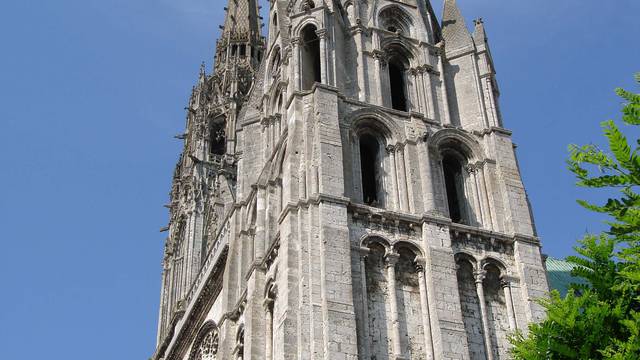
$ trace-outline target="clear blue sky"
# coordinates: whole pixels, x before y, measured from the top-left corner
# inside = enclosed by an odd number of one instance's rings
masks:
[[[163,238],[158,231],[167,221],[166,203],[173,167],[182,146],[172,136],[183,131],[185,103],[203,60],[210,66],[214,43],[223,12],[222,0],[61,0],[53,1],[3,0],[0,15],[0,154],[1,224],[0,359],[146,359],[154,350]],[[576,189],[564,165],[567,144],[600,141],[598,122],[618,115],[620,101],[612,94],[616,85],[634,89],[632,74],[640,70],[639,1],[551,0],[522,1],[458,0],[470,26],[472,17],[484,17],[498,73],[505,124],[514,131],[520,163],[546,253],[556,256],[567,256],[575,239],[601,228],[600,220],[574,204],[586,192]],[[439,14],[442,0],[433,2]]]

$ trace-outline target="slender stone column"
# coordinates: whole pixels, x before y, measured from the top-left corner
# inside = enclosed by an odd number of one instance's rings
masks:
[[[301,37],[295,37],[291,39],[291,43],[293,47],[292,54],[292,58],[293,62],[292,66],[293,70],[293,76],[294,80],[293,89],[295,91],[299,91],[301,87],[300,82],[300,49]]]
[[[385,260],[387,271],[387,275],[388,293],[392,326],[392,344],[394,359],[402,359],[402,354],[400,329],[396,290],[397,291],[395,275],[395,266],[399,259],[398,254],[387,254]]]
[[[374,51],[373,55],[375,63],[374,76],[375,80],[376,96],[375,95],[376,105],[384,106],[384,103],[382,91],[382,70],[386,65],[386,61],[384,58],[384,54],[380,51]]]
[[[501,280],[501,285],[504,291],[505,300],[506,304],[508,318],[509,322],[510,330],[514,331],[517,330],[517,325],[516,321],[512,295],[511,288],[511,282],[507,279],[504,276]]]
[[[391,185],[391,189],[390,193],[392,194],[393,198],[393,210],[400,210],[400,204],[398,188],[398,180],[396,168],[395,153],[395,146],[390,145],[386,147],[386,150],[389,155],[390,163]]]
[[[407,180],[405,164],[404,157],[404,144],[398,144],[396,148],[397,154],[397,159],[396,163],[397,167],[397,173],[398,183],[400,203],[400,207],[402,211],[408,211],[408,200],[409,202],[407,187]]]
[[[257,201],[256,208],[257,206],[256,233],[254,243],[255,259],[258,260],[262,259],[265,254],[266,239],[265,233],[266,193],[266,189],[259,187],[257,194]]]
[[[419,75],[419,71],[414,68],[409,70],[413,84],[413,96],[414,100],[410,109],[412,111],[420,112],[424,114],[423,103],[420,93],[421,93]]]
[[[273,300],[268,298],[264,301],[265,315],[265,360],[273,360]]]
[[[363,359],[370,359],[369,328],[368,300],[368,295],[366,275],[366,263],[367,259],[370,249],[365,247],[360,247],[360,260],[362,299],[363,305],[362,318],[363,332],[362,330],[363,341],[362,343]]]
[[[426,280],[425,273],[425,260],[421,258],[416,258],[416,269],[418,276],[419,287],[421,303],[422,317],[425,341],[425,351],[427,360],[432,360],[434,356],[433,351],[433,346],[432,333],[430,323],[429,301],[428,301]]]
[[[363,29],[360,23],[360,19],[357,19],[358,26],[352,33],[354,36],[356,44],[357,55],[358,77],[357,84],[358,82],[358,88],[359,100],[364,102],[367,98],[366,87],[366,76],[364,68],[364,64],[366,60],[363,51]],[[356,13],[359,14],[359,1],[354,1],[356,8]]]
[[[328,64],[327,60],[329,55],[327,47],[327,41],[328,37],[326,29],[321,29],[316,31],[316,33],[320,40],[320,51],[322,55],[321,60],[321,82],[328,85]]]
[[[483,281],[486,275],[486,271],[482,270],[474,272],[476,289],[481,313],[481,320],[482,324],[484,341],[485,345],[486,359],[489,360],[493,360],[493,353],[491,343],[491,339],[485,300],[483,285]]]

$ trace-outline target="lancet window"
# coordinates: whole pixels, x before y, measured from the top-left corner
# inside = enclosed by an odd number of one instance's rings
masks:
[[[316,32],[317,28],[313,25],[308,25],[301,31],[302,44],[301,49],[302,55],[301,53],[302,64],[301,68],[302,90],[310,90],[316,82],[321,82],[321,69],[320,46],[320,40]]]
[[[442,166],[444,177],[448,205],[449,211],[449,215],[452,221],[458,223],[468,223],[466,200],[464,181],[464,169],[459,157],[451,153],[443,155]]]
[[[382,167],[383,161],[383,147],[378,137],[368,132],[363,134],[359,138],[360,162],[361,171],[362,189],[362,198],[365,204],[373,206],[381,206],[383,201],[383,192],[382,188],[383,180],[383,171]]]
[[[215,119],[211,122],[210,133],[210,153],[214,155],[224,155],[226,152],[226,122],[223,116]]]

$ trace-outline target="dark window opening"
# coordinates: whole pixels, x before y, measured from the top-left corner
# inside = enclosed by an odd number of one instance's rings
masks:
[[[403,111],[407,111],[407,101],[405,91],[406,86],[405,81],[404,66],[400,62],[396,61],[392,61],[388,63],[389,72],[390,86],[392,105],[392,109]]]
[[[246,55],[246,45],[242,44],[244,45],[240,45],[240,55],[241,57],[245,57]]]
[[[234,56],[237,54],[237,45],[233,45],[231,48],[231,55]]]
[[[398,29],[394,26],[390,26],[386,29],[389,31],[395,33],[397,30]]]
[[[302,38],[303,42],[302,49],[302,65],[301,69],[302,87],[303,90],[310,90],[316,82],[321,82],[320,41],[316,32],[316,27],[312,25],[308,25],[302,32]]]
[[[367,134],[360,136],[360,156],[362,183],[362,188],[363,200],[366,205],[376,206],[380,204],[379,193],[380,174],[378,169],[380,160],[379,155],[379,150],[380,146],[378,141],[374,136]]]
[[[448,203],[450,217],[453,222],[458,223],[463,223],[463,210],[462,206],[464,199],[462,165],[454,156],[449,155],[444,157],[442,162],[446,188],[446,192]]]
[[[211,129],[210,144],[210,150],[211,154],[218,155],[224,155],[226,152],[226,140],[225,125],[224,121],[218,123],[214,123]]]

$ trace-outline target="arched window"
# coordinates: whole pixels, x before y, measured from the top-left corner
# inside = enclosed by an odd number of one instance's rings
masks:
[[[224,155],[226,152],[226,122],[224,118],[216,118],[212,123],[210,131],[210,153],[214,155]]]
[[[189,358],[191,360],[213,360],[218,359],[219,340],[219,336],[217,328],[212,322],[209,322],[204,325],[196,339],[191,351]]]
[[[310,90],[316,82],[321,82],[320,46],[320,42],[317,34],[316,33],[317,28],[313,25],[307,25],[302,31],[302,43],[301,52],[302,64],[301,68],[302,90]]]
[[[447,198],[449,210],[449,215],[452,221],[458,223],[463,223],[467,221],[465,211],[465,202],[463,168],[462,163],[456,155],[452,154],[447,154],[443,157],[442,164]]]
[[[382,175],[381,166],[382,160],[380,143],[376,137],[371,134],[366,133],[361,135],[359,140],[360,158],[362,181],[362,194],[364,203],[373,206],[379,206],[382,202],[382,196],[381,192],[382,184]]]
[[[395,56],[390,59],[388,66],[392,108],[396,110],[407,111],[406,83],[405,78],[406,69],[403,61],[397,56]]]
[[[281,55],[280,48],[276,47],[272,56],[271,62],[270,65],[270,72],[272,76],[276,76],[281,66]]]

